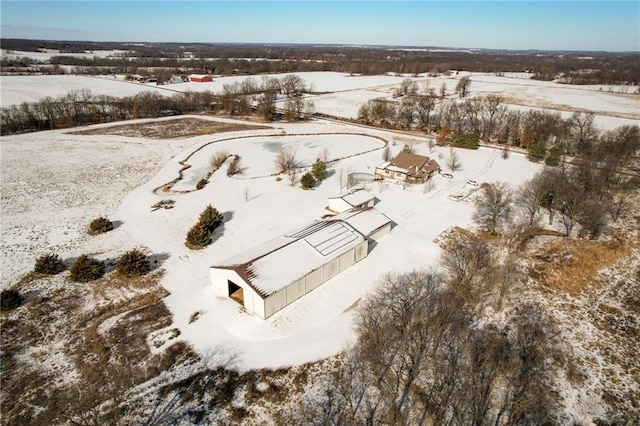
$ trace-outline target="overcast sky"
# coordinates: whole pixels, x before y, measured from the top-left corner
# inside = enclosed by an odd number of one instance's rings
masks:
[[[640,51],[640,1],[422,1],[243,1],[59,1],[1,0],[1,36],[7,38],[105,41],[290,43],[354,44],[516,49]]]

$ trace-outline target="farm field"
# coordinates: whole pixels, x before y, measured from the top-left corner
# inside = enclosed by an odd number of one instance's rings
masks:
[[[516,154],[503,161],[498,150],[458,151],[463,166],[450,181],[436,176],[432,191],[423,194],[423,186],[404,187],[395,183],[371,184],[368,188],[379,200],[376,207],[396,224],[391,234],[382,240],[368,258],[266,321],[244,314],[233,300],[219,300],[210,293],[208,266],[323,216],[329,197],[340,195],[339,169],[371,173],[380,162],[385,139],[395,154],[403,147],[402,136],[376,131],[369,132],[380,139],[359,135],[361,128],[318,122],[308,124],[283,124],[272,130],[246,131],[185,139],[159,140],[96,135],[84,136],[57,131],[2,138],[2,159],[8,166],[2,175],[3,246],[3,287],[31,269],[36,256],[53,250],[70,257],[89,251],[99,257],[122,252],[133,244],[167,256],[162,284],[171,294],[165,299],[182,337],[202,356],[222,346],[234,353],[235,367],[243,369],[291,365],[319,359],[337,353],[350,341],[352,312],[346,310],[371,290],[380,275],[390,271],[400,272],[435,264],[440,253],[434,239],[448,227],[469,225],[472,205],[450,201],[447,195],[471,189],[464,183],[471,178],[483,183],[505,179],[517,186],[541,167]],[[181,160],[205,144],[193,158],[194,171],[206,167],[208,159],[220,148],[241,156],[246,173],[230,178],[221,169],[204,189],[186,194],[157,195],[152,190],[176,178]],[[330,158],[349,157],[330,163],[329,177],[310,192],[290,185],[286,176],[276,182],[274,159],[279,146],[294,146],[304,164],[313,161],[326,147]],[[192,251],[183,246],[186,233],[206,204],[212,204],[228,218],[214,243],[204,250]],[[120,224],[114,231],[97,237],[88,237],[84,230],[90,218],[105,215]],[[151,211],[150,206],[167,197],[176,201],[174,209]],[[444,165],[450,150],[436,146],[431,155]],[[428,146],[416,140],[417,153],[428,154]],[[292,134],[314,134],[318,136],[280,136],[281,131]],[[253,137],[208,144],[216,140],[236,137]],[[33,152],[47,152],[34,164]],[[200,312],[198,321],[188,322],[196,312]],[[259,136],[270,132],[276,136]]]
[[[604,130],[610,130],[625,124],[636,124],[640,119],[640,99],[637,94],[628,93],[634,88],[627,86],[578,86],[531,80],[528,74],[514,73],[498,76],[491,74],[461,72],[457,75],[434,77],[422,75],[412,78],[422,87],[428,85],[438,91],[443,84],[451,94],[459,79],[465,75],[471,78],[470,98],[494,94],[504,96],[507,107],[517,109],[537,108],[558,111],[566,118],[576,111],[595,113],[595,125]],[[180,92],[210,91],[219,94],[225,85],[243,81],[248,77],[220,77],[209,83],[196,83],[190,82],[158,86],[124,81],[122,75],[108,78],[65,75],[59,76],[3,76],[0,80],[0,100],[2,107],[36,101],[47,96],[54,97],[61,96],[72,90],[86,89],[97,95],[128,96],[143,92],[155,92],[167,96]],[[317,112],[344,118],[356,118],[361,105],[369,100],[377,98],[393,99],[393,92],[406,76],[358,76],[334,72],[302,72],[296,74],[303,78],[307,90],[318,93],[307,96],[314,102]],[[288,74],[273,74],[269,77],[283,77]],[[262,76],[253,76],[258,83]]]

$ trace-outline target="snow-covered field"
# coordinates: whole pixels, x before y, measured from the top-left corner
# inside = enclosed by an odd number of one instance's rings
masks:
[[[512,73],[501,76],[490,74],[462,72],[458,75],[435,77],[420,76],[413,79],[422,87],[428,85],[438,91],[444,83],[449,93],[453,92],[460,77],[467,76],[471,77],[470,97],[498,94],[503,96],[508,107],[519,109],[542,108],[560,111],[565,116],[569,116],[574,110],[591,111],[596,115],[594,123],[606,131],[624,124],[637,124],[640,120],[640,95],[632,94],[637,88],[630,86],[578,86],[531,80],[526,73]],[[123,76],[93,77],[66,75],[49,76],[0,76],[0,105],[4,107],[38,100],[47,96],[54,97],[61,96],[72,90],[86,89],[97,95],[104,94],[119,96],[133,95],[143,91],[152,91],[169,96],[177,92],[202,91],[222,92],[224,85],[246,80],[246,76],[220,77],[209,83],[196,83],[190,82],[158,86],[123,81]],[[393,92],[407,76],[358,76],[334,72],[302,72],[297,74],[304,79],[307,89],[321,94],[310,96],[318,112],[346,118],[355,118],[361,105],[369,100],[380,97],[391,99]],[[265,76],[254,76],[255,82],[260,82]],[[288,74],[274,74],[269,76],[281,78]]]
[[[121,97],[134,95],[141,92],[156,92],[170,96],[176,93],[156,87],[112,78],[70,75],[34,75],[30,76],[0,76],[0,102],[3,107],[27,103],[36,102],[46,97],[59,97],[65,95],[71,91],[88,90],[94,95],[105,95]]]
[[[245,314],[233,300],[214,297],[209,281],[208,266],[324,215],[328,197],[340,194],[337,169],[371,172],[381,161],[382,141],[364,136],[335,134],[315,137],[277,136],[266,138],[263,130],[172,140],[149,140],[122,137],[69,135],[63,130],[2,138],[2,284],[4,288],[32,268],[36,256],[53,250],[66,258],[92,252],[100,259],[112,258],[137,245],[167,257],[162,284],[172,293],[165,301],[183,338],[201,355],[214,363],[225,363],[241,369],[290,365],[323,358],[341,351],[353,338],[351,327],[353,311],[348,309],[374,287],[379,276],[390,271],[399,272],[436,265],[440,251],[433,239],[450,226],[470,224],[472,204],[448,200],[448,194],[468,191],[467,178],[483,182],[505,180],[516,186],[541,167],[514,153],[504,161],[497,150],[483,148],[477,151],[457,150],[463,165],[452,180],[436,177],[432,191],[423,194],[423,186],[403,187],[392,182],[368,187],[379,201],[376,207],[396,223],[392,233],[381,240],[367,258],[267,320]],[[175,178],[181,161],[202,146],[216,140],[249,135],[263,136],[211,144],[192,158],[196,164],[203,163],[220,147],[241,155],[247,173],[231,179],[222,171],[214,174],[209,184],[199,192],[167,196],[153,194],[153,189]],[[296,146],[300,159],[314,159],[325,146],[331,158],[354,155],[331,164],[329,177],[311,192],[290,186],[287,177],[279,181],[265,173],[275,171],[274,156],[280,144]],[[185,234],[209,202],[229,218],[211,246],[198,252],[184,247]],[[308,134],[363,132],[360,128],[320,121],[306,124],[283,124],[271,133]],[[84,232],[89,220],[104,214],[119,225],[114,231],[93,238]],[[400,137],[388,132],[370,131],[390,141],[392,152],[401,150]],[[151,211],[150,206],[165,197],[177,202],[174,209]],[[436,147],[431,155],[444,166],[450,150]],[[418,153],[428,154],[427,144],[416,144]],[[191,316],[200,311],[198,320],[190,323]],[[245,188],[250,195],[245,201]]]
[[[60,51],[55,49],[41,49],[38,52],[0,49],[0,56],[10,59],[23,58],[29,58],[40,61],[48,61],[55,56],[68,56],[82,58],[89,58],[98,57],[103,58],[121,55],[120,56],[130,51],[122,50],[99,50],[87,51],[83,53],[60,53]]]

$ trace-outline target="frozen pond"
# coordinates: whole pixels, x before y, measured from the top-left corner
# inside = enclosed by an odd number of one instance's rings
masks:
[[[210,143],[190,157],[187,162],[191,167],[183,172],[183,179],[174,186],[173,190],[188,190],[193,189],[198,181],[203,178],[211,171],[210,160],[217,152],[226,151],[231,154],[241,156],[240,164],[242,171],[238,178],[245,179],[268,176],[276,173],[275,157],[282,149],[290,148],[295,150],[297,159],[303,168],[309,166],[319,158],[324,157],[323,151],[326,150],[329,161],[348,157],[384,147],[384,142],[374,137],[357,134],[333,134],[295,135],[261,136],[244,138],[240,138]],[[226,173],[226,167],[231,160],[229,158],[218,173]]]

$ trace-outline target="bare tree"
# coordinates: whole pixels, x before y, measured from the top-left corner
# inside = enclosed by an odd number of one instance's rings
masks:
[[[440,98],[443,99],[447,96],[447,87],[445,82],[443,82],[440,88],[439,95],[440,93]]]
[[[435,108],[437,96],[433,88],[425,88],[425,93],[415,96],[415,102],[414,102],[419,128],[427,132],[431,130],[431,115]]]
[[[493,235],[497,234],[499,229],[503,227],[509,223],[511,219],[513,210],[512,193],[508,185],[503,182],[497,182],[492,185],[487,185],[482,188],[479,195],[475,201],[475,210],[472,217],[475,223]]]
[[[215,170],[219,169],[226,160],[230,155],[230,154],[227,150],[223,150],[217,152],[211,157],[210,162],[211,167]]]
[[[323,161],[322,162],[326,164],[327,166],[329,163],[329,150],[326,148],[324,148],[320,153],[318,157],[319,158]]]
[[[337,175],[339,183],[340,188],[340,192],[341,191],[344,185],[345,174],[345,170],[344,167],[341,167],[337,169]]]
[[[417,83],[410,78],[405,78],[401,83],[400,87],[398,92],[400,96],[414,95],[418,92],[418,87]]]
[[[297,150],[292,147],[285,147],[279,151],[276,155],[275,162],[276,168],[278,173],[286,173],[293,169],[299,167],[299,163],[297,159]]]
[[[298,173],[298,169],[297,168],[293,168],[288,170],[288,178],[291,186],[293,186],[295,185]]]
[[[451,149],[449,157],[447,161],[447,166],[450,170],[452,173],[460,169],[462,165],[457,153]]]
[[[248,187],[245,187],[243,191],[243,194],[245,202],[248,202],[250,197],[250,192]]]
[[[465,98],[468,93],[471,82],[471,81],[470,77],[466,76],[465,76],[461,78],[460,79],[457,84],[455,90],[458,94],[460,98]]]
[[[289,98],[296,97],[301,95],[304,89],[304,81],[299,75],[295,74],[289,74],[282,78],[280,86],[285,95]]]

